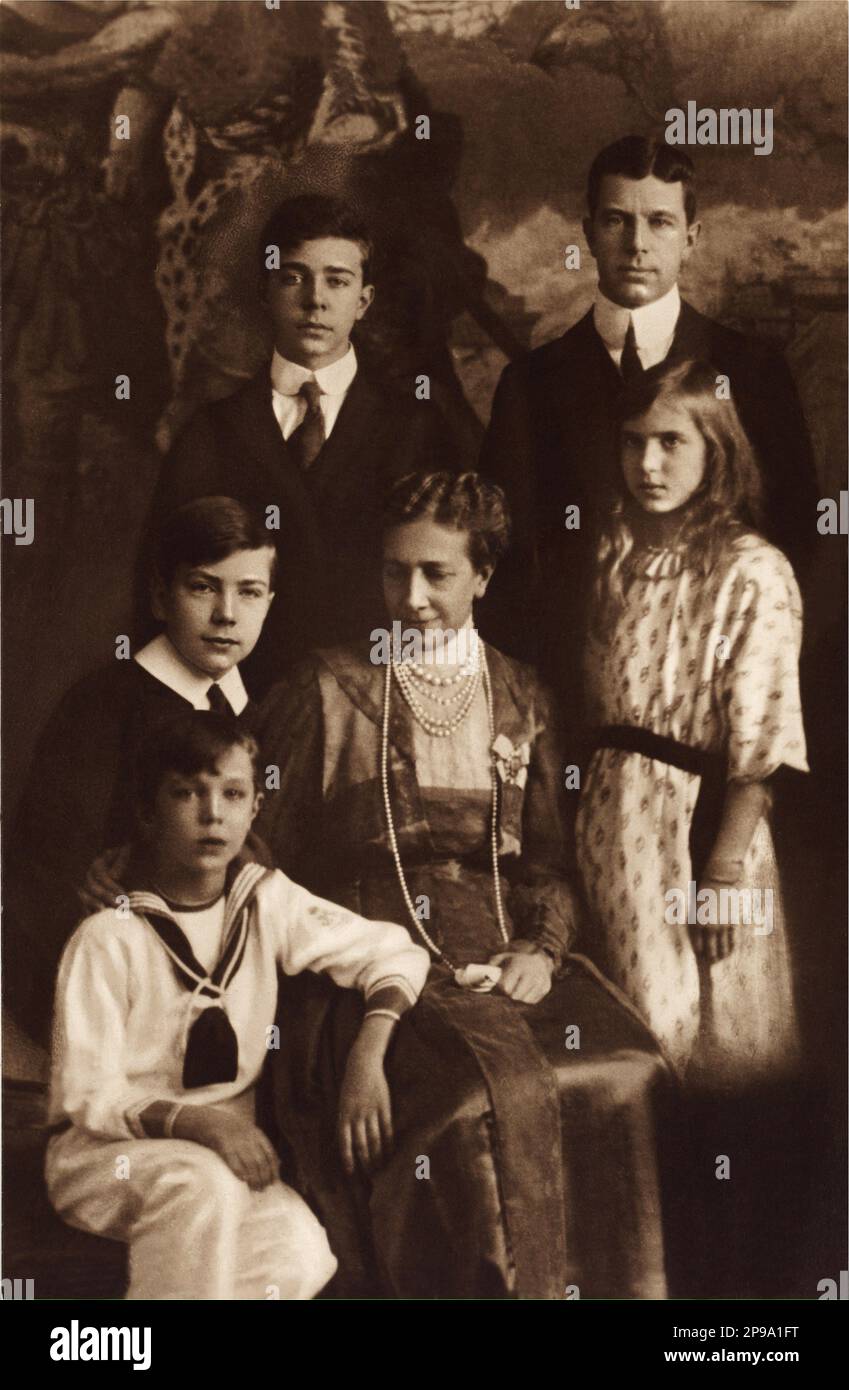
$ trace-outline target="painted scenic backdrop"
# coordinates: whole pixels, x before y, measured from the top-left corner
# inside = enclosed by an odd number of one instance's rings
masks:
[[[698,308],[782,343],[797,378],[817,448],[823,494],[836,494],[845,473],[846,248],[845,7],[841,0],[650,0],[646,3],[585,0],[576,11],[555,0],[401,0],[397,3],[205,3],[6,0],[2,7],[4,495],[36,499],[36,540],[30,548],[4,543],[6,771],[12,799],[38,727],[61,688],[92,665],[112,659],[115,635],[127,630],[131,567],[141,520],[167,441],[203,399],[233,390],[270,350],[266,327],[254,301],[253,240],[270,206],[288,191],[322,188],[351,192],[373,211],[386,243],[379,294],[361,346],[403,379],[429,371],[436,395],[471,442],[480,433],[499,372],[509,355],[562,333],[589,305],[595,276],[587,254],[579,272],[562,269],[564,248],[579,244],[586,167],[599,146],[627,131],[661,132],[670,106],[772,106],[775,150],[764,158],[743,147],[696,150],[703,238],[683,288]],[[430,116],[430,141],[413,138],[418,114]],[[115,400],[117,374],[130,377],[130,400]],[[129,116],[130,140],[116,138],[116,115]]]
[[[116,637],[130,630],[131,580],[140,527],[168,442],[201,402],[236,389],[270,354],[269,331],[256,302],[255,239],[269,209],[288,193],[326,189],[355,198],[373,215],[383,245],[377,297],[357,346],[408,386],[423,371],[472,458],[507,358],[563,333],[590,305],[595,278],[580,229],[587,167],[599,147],[627,132],[661,134],[670,107],[773,107],[774,151],[764,158],[743,147],[695,150],[703,234],[683,287],[696,308],[781,344],[797,380],[814,441],[823,497],[846,487],[846,5],[843,0],[584,0],[575,10],[557,0],[283,0],[277,9],[255,0],[5,0],[0,5],[0,114],[2,209],[3,496],[35,500],[35,543],[21,548],[3,537],[3,809],[10,816],[37,732],[58,695],[82,673],[114,659]],[[804,1138],[790,1132],[787,1149],[813,1153],[808,1249],[801,1266],[776,1270],[777,1288],[792,1297],[829,1275],[845,1182],[836,1135],[845,1133],[845,956],[845,542],[823,538],[807,609],[806,715],[820,770],[791,827],[798,871],[789,887],[797,981],[810,1055],[831,1077],[805,1088],[810,1120]],[[43,1077],[46,1059],[14,1035],[3,1049],[6,1074]],[[564,249],[581,247],[581,269],[564,270]],[[430,118],[430,140],[414,138],[419,116]],[[129,399],[115,399],[118,376],[129,379]]]

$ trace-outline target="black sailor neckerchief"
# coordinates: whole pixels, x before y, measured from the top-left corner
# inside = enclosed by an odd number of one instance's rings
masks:
[[[227,891],[222,951],[212,972],[207,972],[194,955],[188,940],[161,895],[145,890],[131,892],[128,896],[130,909],[155,932],[172,965],[176,978],[189,993],[184,1034],[183,1088],[190,1089],[235,1080],[239,1071],[238,1041],[224,1006],[226,992],[242,964],[254,909],[256,889],[269,870],[261,864],[250,862],[240,867]]]

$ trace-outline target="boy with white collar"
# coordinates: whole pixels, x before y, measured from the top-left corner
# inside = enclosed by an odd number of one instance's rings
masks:
[[[400,1015],[416,1001],[426,978],[430,958],[399,925],[368,921],[309,892],[245,855],[245,841],[262,799],[257,742],[231,719],[219,714],[192,712],[149,735],[138,751],[137,807],[142,834],[136,840],[126,910],[102,909],[81,924],[63,954],[56,995],[50,1117],[56,1131],[47,1148],[46,1173],[51,1202],[70,1225],[129,1242],[129,1299],[309,1299],[319,1292],[337,1268],[324,1231],[299,1195],[280,1181],[275,1149],[255,1121],[254,1094],[275,1026],[278,968],[291,977],[307,969],[328,974],[337,985],[363,993],[366,1014],[350,1051],[341,1090],[337,1133],[345,1161],[377,1165],[392,1142],[391,1103],[382,1061]]]
[[[162,466],[149,517],[147,530],[155,529],[161,516],[193,497],[214,492],[236,497],[255,509],[276,508],[278,550],[286,559],[279,598],[270,616],[268,638],[249,665],[251,685],[258,698],[312,647],[363,639],[382,610],[379,519],[384,493],[393,482],[411,471],[432,471],[454,456],[449,431],[433,399],[419,399],[412,382],[404,389],[371,363],[356,334],[373,301],[375,251],[369,227],[356,208],[335,197],[307,193],[286,199],[270,216],[257,245],[258,286],[274,349],[255,377],[226,398],[208,403],[187,423]]]
[[[151,608],[163,631],[130,659],[117,660],[75,684],[60,701],[39,740],[4,858],[4,962],[8,1003],[17,1021],[37,1040],[45,1041],[57,961],[79,913],[74,911],[77,889],[93,859],[106,848],[127,841],[133,831],[132,784],[136,749],[148,731],[191,709],[217,710],[250,722],[251,706],[238,666],[254,649],[273,598],[276,552],[261,521],[239,502],[227,497],[204,497],[177,510],[160,527],[150,578]]]

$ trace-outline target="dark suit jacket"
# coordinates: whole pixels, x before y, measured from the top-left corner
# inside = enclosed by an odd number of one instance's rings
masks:
[[[561,690],[575,696],[587,589],[594,570],[595,526],[607,483],[618,474],[617,407],[623,388],[622,378],[595,329],[591,311],[560,338],[507,365],[499,383],[479,466],[505,488],[514,516],[516,532],[514,554],[492,584],[491,638],[522,658],[537,662]],[[797,569],[804,569],[805,552],[815,536],[817,488],[812,452],[802,411],[788,366],[773,348],[714,322],[683,302],[667,364],[694,358],[705,359],[730,378],[731,391],[743,423],[759,455],[765,484],[766,536],[787,553]],[[581,530],[566,530],[563,509],[572,503],[580,506]],[[529,612],[542,614],[538,624],[528,623]],[[536,625],[538,641],[527,640]]]
[[[145,569],[155,527],[170,510],[199,496],[218,494],[236,497],[265,516],[268,506],[279,507],[281,527],[268,533],[278,546],[279,564],[276,595],[255,653],[244,665],[245,679],[258,695],[312,647],[361,639],[385,620],[380,579],[379,520],[383,494],[394,480],[414,470],[453,467],[447,433],[431,402],[403,398],[368,373],[360,364],[327,442],[308,471],[298,469],[273,413],[268,366],[234,395],[206,406],[189,422],[163,464],[153,500],[140,565]]]

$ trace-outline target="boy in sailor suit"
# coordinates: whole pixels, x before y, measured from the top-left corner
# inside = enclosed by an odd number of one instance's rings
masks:
[[[269,1046],[273,1046],[278,967],[291,976],[306,970],[326,972],[338,985],[363,992],[365,1019],[348,1056],[337,1131],[346,1167],[376,1165],[392,1142],[392,1117],[382,1059],[399,1016],[417,1000],[428,971],[428,956],[400,926],[365,920],[300,888],[279,871],[266,869],[243,853],[245,840],[259,806],[256,742],[230,719],[215,713],[192,712],[153,733],[142,750],[138,783],[139,819],[144,833],[134,849],[130,892],[117,908],[100,911],[80,924],[62,956],[56,999],[49,1117],[56,1129],[47,1149],[46,1174],[50,1200],[72,1226],[129,1242],[129,1299],[311,1299],[337,1269],[324,1230],[299,1195],[279,1180],[276,1151],[254,1120],[254,1090]]]

